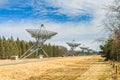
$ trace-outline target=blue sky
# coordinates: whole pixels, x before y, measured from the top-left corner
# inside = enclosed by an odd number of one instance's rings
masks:
[[[50,4],[46,2],[48,1],[42,0],[31,0],[33,1],[29,0],[16,0],[12,1],[12,2],[11,4],[11,0],[8,0],[6,1],[7,3],[3,5],[3,6],[0,10],[1,21],[4,20],[10,20],[8,19],[14,20],[19,19],[17,20],[24,19],[42,19],[46,20],[46,19],[50,21],[61,22],[80,22],[80,21],[82,22],[91,21],[94,16],[92,16],[94,15],[88,12],[83,9],[83,10],[81,9],[80,11],[85,11],[84,13],[80,13],[76,15],[72,15],[70,16],[64,13],[59,13],[58,10],[62,9],[60,8],[55,6],[49,5]]]
[[[103,9],[104,6],[109,4],[113,0],[103,0],[103,2],[100,0],[56,0],[0,0],[0,36],[10,37],[12,35],[14,38],[19,37],[20,39],[27,40],[34,40],[34,39],[30,37],[30,35],[24,30],[27,28],[37,28],[43,23],[48,30],[54,31],[58,32],[58,35],[57,35],[52,39],[46,42],[48,43],[50,42],[51,44],[62,45],[68,48],[69,50],[69,46],[67,46],[66,42],[69,42],[73,40],[74,39],[79,43],[84,44],[88,47],[89,47],[95,50],[99,50],[98,46],[100,45],[97,43],[93,43],[95,39],[99,38],[102,34],[101,33],[102,28],[100,27],[99,27],[104,19],[105,15],[105,11]]]

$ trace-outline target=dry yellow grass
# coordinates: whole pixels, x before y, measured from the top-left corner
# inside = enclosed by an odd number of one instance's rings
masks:
[[[47,59],[35,59],[27,60],[28,61],[32,61],[37,60],[42,62],[35,62],[23,64],[12,65],[6,66],[0,66],[0,80],[80,80],[77,78],[79,78],[87,71],[89,71],[90,66],[93,65],[93,62],[97,62],[102,59],[100,56],[83,56],[79,57],[68,57]],[[14,62],[22,62],[27,61],[25,60],[19,60],[17,61]],[[3,62],[5,61],[0,61],[0,63]],[[8,63],[9,60],[7,60]],[[13,62],[13,61],[9,61],[11,62]]]
[[[113,69],[114,77],[118,78],[116,79],[119,80],[120,80],[120,62],[112,62],[112,65],[111,65]]]

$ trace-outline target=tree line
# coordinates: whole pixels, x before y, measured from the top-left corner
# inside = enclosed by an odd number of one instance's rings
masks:
[[[12,55],[13,56],[19,56],[19,57],[23,55],[31,46],[35,44],[35,42],[29,41],[20,40],[18,37],[15,41],[11,35],[11,37],[6,39],[4,36],[2,37],[0,37],[0,59],[10,59]],[[67,53],[67,49],[66,48],[62,46],[52,45],[49,43],[50,44],[46,44],[43,46],[43,50],[44,48],[49,57],[57,57],[62,56]],[[35,57],[35,54],[31,55],[33,56],[29,56],[31,57]]]
[[[118,0],[114,0],[112,4],[108,6],[107,6],[106,10],[108,11],[106,15],[106,18],[104,22],[104,28],[108,31],[109,31],[110,34],[108,38],[106,39],[108,40],[105,40],[104,44],[100,46],[101,49],[103,54],[102,55],[107,59],[105,60],[109,60],[120,61],[120,1]]]

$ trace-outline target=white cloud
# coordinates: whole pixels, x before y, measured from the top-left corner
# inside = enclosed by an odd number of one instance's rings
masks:
[[[97,0],[47,0],[44,2],[49,3],[47,5],[58,8],[60,9],[56,10],[57,13],[60,14],[58,13],[64,14],[70,16],[77,16],[81,14],[87,14],[85,13],[94,14],[97,12],[95,11],[101,9],[104,5],[108,4],[112,1],[114,0],[103,0],[105,1]]]
[[[100,29],[95,26],[86,24],[78,23],[77,24],[71,23],[46,23],[47,28],[50,30],[54,30],[58,32],[59,33],[58,36],[59,38],[60,36],[64,38],[67,38],[72,37],[70,38],[74,37],[72,38],[76,37],[79,37],[83,35],[87,35],[90,34],[88,35],[92,34],[96,34],[99,30]]]
[[[67,14],[65,15],[72,16],[78,16],[78,15],[86,13],[88,10],[88,8],[86,11],[86,7],[84,2],[86,1],[80,0],[70,0],[72,1],[67,0],[63,1],[64,0],[49,0],[49,2],[51,5],[52,6],[60,8],[58,11],[58,13]],[[90,7],[89,8],[90,10]]]

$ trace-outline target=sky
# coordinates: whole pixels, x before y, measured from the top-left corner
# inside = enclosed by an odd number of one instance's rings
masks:
[[[105,14],[106,12],[104,8],[110,4],[111,4],[112,0],[0,0],[0,36],[4,36],[7,38],[11,37],[12,36],[16,39],[18,36],[21,40],[25,40],[27,41],[32,40],[30,41],[35,41],[35,39],[30,36],[30,34],[25,31],[25,29],[34,28],[40,28],[40,24],[44,24],[45,28],[48,30],[57,32],[58,34],[51,39],[46,41],[46,43],[50,43],[53,44],[67,47],[69,49],[71,48],[65,43],[68,42],[72,42],[72,40],[75,40],[76,43],[80,43],[81,45],[79,46],[85,46],[97,51],[100,50],[99,47],[100,43],[94,41],[102,36],[106,36],[105,35],[103,32],[103,27],[101,26],[105,18]],[[80,47],[76,48],[79,49],[79,48]]]

